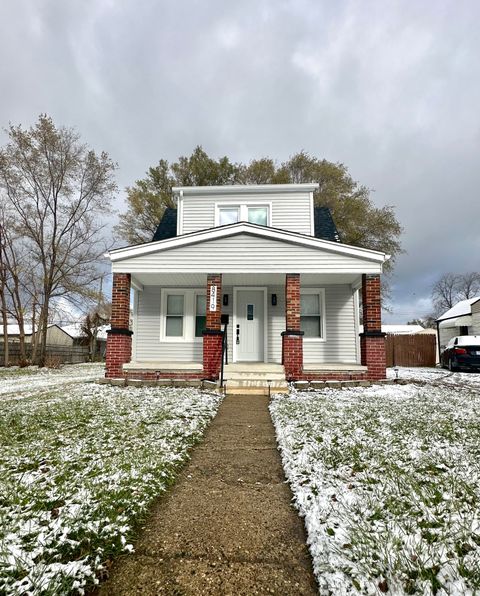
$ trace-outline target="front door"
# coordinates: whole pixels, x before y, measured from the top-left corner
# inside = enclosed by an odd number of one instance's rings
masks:
[[[236,344],[236,361],[264,361],[264,290],[238,290],[236,297],[236,320],[234,332],[234,341]]]

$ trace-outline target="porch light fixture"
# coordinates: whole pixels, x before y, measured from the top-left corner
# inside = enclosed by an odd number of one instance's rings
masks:
[[[229,295],[227,294],[223,294],[223,304],[224,306],[228,306],[229,300]]]
[[[272,294],[271,297],[271,302],[272,306],[276,306],[277,304],[277,294]]]

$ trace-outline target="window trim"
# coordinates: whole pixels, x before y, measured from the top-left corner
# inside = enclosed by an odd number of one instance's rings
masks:
[[[229,203],[229,202],[222,201],[215,203],[215,227],[220,227],[220,210],[223,208],[230,208],[232,209],[236,207],[238,209],[239,217],[237,223],[244,222],[248,223],[248,207],[267,207],[267,225],[263,227],[272,227],[272,202],[266,201],[241,201]],[[258,225],[257,223],[252,225]]]
[[[231,223],[237,223],[242,220],[241,219],[241,207],[242,206],[234,204],[236,205],[220,205],[217,207],[216,216],[216,226],[225,225],[232,225],[230,224],[220,224],[220,219],[221,211],[224,210],[228,210],[226,209],[232,210],[236,209],[237,213],[237,221]]]
[[[196,331],[197,303],[197,296],[200,295],[207,297],[207,292],[203,289],[193,289],[192,308],[193,327],[192,332],[192,340],[195,342],[203,342],[203,336],[199,336],[197,337],[195,333]],[[206,308],[205,317],[206,319],[207,308],[208,306],[206,302]]]
[[[195,331],[196,309],[196,295],[206,295],[206,289],[202,288],[183,288],[167,287],[161,288],[160,305],[160,342],[173,343],[194,343],[203,341],[203,337],[195,337]],[[184,295],[183,336],[166,336],[166,324],[167,316],[166,312],[168,295]]]
[[[309,337],[303,336],[303,341],[309,343],[309,342],[318,343],[322,343],[326,342],[326,322],[325,299],[325,288],[301,288],[300,295],[319,295],[320,317],[320,325],[321,337]],[[300,318],[302,316],[300,312]]]

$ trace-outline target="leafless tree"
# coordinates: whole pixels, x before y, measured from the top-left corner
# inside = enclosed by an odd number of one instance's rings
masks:
[[[38,322],[39,343],[38,348],[38,364],[44,365],[46,353],[47,323],[52,299],[61,296],[90,296],[95,293],[92,289],[102,274],[97,265],[99,258],[106,248],[101,239],[101,233],[105,225],[105,217],[111,210],[111,200],[117,188],[114,179],[115,165],[106,153],[97,154],[80,141],[78,133],[72,129],[56,126],[48,116],[42,115],[34,126],[28,129],[11,125],[7,130],[9,142],[0,152],[0,184],[7,196],[7,207],[13,214],[18,227],[22,229],[23,239],[30,254],[33,267],[37,268],[41,280]]]
[[[458,301],[472,298],[480,294],[480,273],[475,272],[471,272],[463,274],[455,274],[450,272],[445,274],[433,285],[432,292],[432,300],[434,305],[435,319],[446,311],[453,307]]]
[[[468,299],[476,297],[480,294],[480,273],[476,272],[470,272],[458,276],[458,294],[460,299]]]

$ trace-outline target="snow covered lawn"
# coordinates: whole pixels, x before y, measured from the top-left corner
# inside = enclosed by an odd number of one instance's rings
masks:
[[[301,392],[273,397],[271,409],[286,474],[293,490],[295,503],[305,521],[310,549],[321,594],[447,594],[470,595],[480,593],[480,375],[454,373],[433,369],[431,383],[422,385],[375,386],[345,390],[327,389],[317,392]],[[414,379],[417,373],[424,382],[428,371],[415,373],[415,369],[402,369],[402,378]]]
[[[110,556],[133,549],[130,542],[150,503],[172,483],[178,466],[188,457],[187,451],[199,438],[218,408],[220,397],[193,389],[149,388],[124,388],[88,383],[72,383],[73,373],[64,377],[64,388],[57,385],[48,393],[40,375],[17,375],[17,392],[11,384],[0,401],[0,594],[28,595],[81,593],[103,569]],[[29,399],[18,399],[19,395],[27,395]],[[4,378],[0,377],[0,384],[3,390]]]
[[[0,368],[0,400],[6,396],[12,397],[23,398],[31,396],[38,396],[41,391],[49,392],[56,387],[63,387],[68,384],[91,381],[104,376],[104,363],[89,363],[87,364],[66,365],[57,369],[39,368],[35,366],[22,368],[15,367],[7,368]]]

